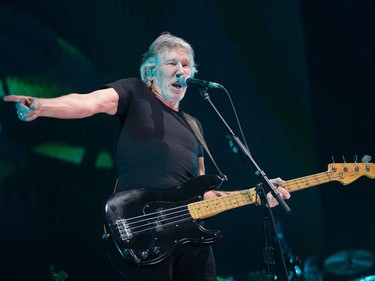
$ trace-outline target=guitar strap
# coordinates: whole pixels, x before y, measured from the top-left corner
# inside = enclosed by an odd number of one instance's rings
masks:
[[[219,174],[223,179],[225,181],[227,181],[227,176],[221,171],[209,150],[206,142],[197,124],[195,119],[190,115],[184,112],[183,114],[184,114],[185,119],[193,131],[198,140],[199,140],[216,168]]]
[[[113,194],[117,192],[118,182],[118,178],[116,178],[115,185],[114,184]]]

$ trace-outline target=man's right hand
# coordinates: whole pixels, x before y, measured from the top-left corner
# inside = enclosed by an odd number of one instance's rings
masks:
[[[18,118],[23,121],[31,121],[37,118],[39,114],[40,108],[39,100],[40,99],[28,96],[9,95],[4,97],[4,101],[7,102],[16,102],[16,106],[17,114]]]

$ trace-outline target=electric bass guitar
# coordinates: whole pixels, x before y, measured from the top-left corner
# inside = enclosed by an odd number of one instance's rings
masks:
[[[174,188],[161,191],[147,189],[143,188],[127,190],[116,193],[107,200],[105,207],[105,237],[111,246],[110,256],[115,255],[125,263],[136,266],[145,266],[155,264],[167,258],[180,246],[185,244],[200,245],[209,245],[220,239],[221,233],[217,230],[208,230],[201,224],[202,220],[228,210],[252,204],[256,202],[257,197],[255,188],[233,192],[229,195],[207,200],[203,200],[204,193],[220,186],[222,182],[221,178],[215,175],[203,175]],[[362,176],[366,176],[370,178],[375,178],[375,168],[374,163],[330,163],[326,172],[316,174],[287,181],[281,186],[289,192],[293,192],[333,181],[337,181],[344,185],[350,184]]]

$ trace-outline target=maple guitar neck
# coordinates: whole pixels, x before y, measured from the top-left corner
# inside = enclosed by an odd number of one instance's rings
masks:
[[[338,181],[344,185],[350,184],[362,176],[366,176],[370,178],[375,178],[375,170],[374,163],[332,163],[328,165],[328,171],[290,180],[279,186],[285,188],[289,193],[326,183],[333,181]],[[191,216],[195,219],[202,219],[207,218],[228,210],[252,204],[256,202],[257,196],[255,188],[245,190],[237,191],[230,194],[215,198],[192,203],[188,204],[188,208]]]

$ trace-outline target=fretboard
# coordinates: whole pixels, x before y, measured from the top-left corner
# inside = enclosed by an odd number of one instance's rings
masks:
[[[194,219],[202,219],[210,217],[225,211],[244,206],[255,203],[256,201],[256,193],[255,188],[250,188],[252,189],[238,191],[236,192],[231,192],[231,194],[216,198],[197,202],[188,204],[188,208],[191,215]],[[283,184],[279,186],[281,186],[291,193],[292,192],[304,189],[332,181],[329,172],[323,172],[318,174],[317,174],[299,178],[287,181]]]

